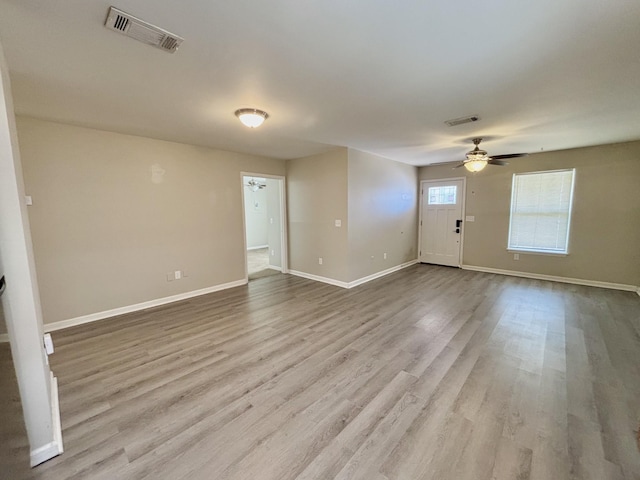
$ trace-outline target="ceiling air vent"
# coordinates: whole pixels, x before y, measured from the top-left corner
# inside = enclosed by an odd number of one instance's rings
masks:
[[[183,41],[182,38],[163,29],[148,23],[113,7],[110,7],[105,26],[110,29],[116,31],[139,41],[156,47],[171,53],[175,52]]]
[[[445,123],[451,127],[456,126],[467,123],[475,122],[481,119],[478,115],[470,115],[472,116],[463,117],[445,121]]]

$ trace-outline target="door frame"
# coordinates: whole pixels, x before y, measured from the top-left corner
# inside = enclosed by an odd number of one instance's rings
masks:
[[[425,184],[429,183],[438,182],[462,181],[462,203],[461,207],[462,225],[462,229],[460,237],[460,259],[458,267],[461,268],[463,264],[464,237],[466,228],[466,176],[454,177],[438,179],[429,179],[420,181],[419,208],[418,242],[418,262],[423,264],[421,256],[422,240],[423,210],[423,205]]]
[[[247,229],[246,221],[244,195],[244,177],[255,177],[281,180],[280,187],[280,199],[281,231],[281,273],[289,273],[288,264],[288,232],[287,228],[288,224],[287,212],[286,181],[286,177],[282,175],[275,175],[271,174],[240,171],[240,177],[241,199],[242,212],[243,232],[244,260],[244,280],[248,283],[248,270],[247,247],[246,229]]]

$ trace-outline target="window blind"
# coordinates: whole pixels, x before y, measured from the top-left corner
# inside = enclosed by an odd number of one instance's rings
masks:
[[[574,179],[575,169],[567,170],[521,174],[514,174],[513,178],[509,236],[508,249],[548,253],[567,254]]]

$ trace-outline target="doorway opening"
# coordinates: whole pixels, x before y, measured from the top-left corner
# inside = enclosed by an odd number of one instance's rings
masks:
[[[463,227],[466,178],[447,179],[421,182],[420,222],[419,237],[419,262],[424,263],[460,267],[462,263]]]
[[[286,211],[285,177],[254,173],[248,173],[242,172],[242,179],[245,245],[245,269],[247,281],[287,272]]]

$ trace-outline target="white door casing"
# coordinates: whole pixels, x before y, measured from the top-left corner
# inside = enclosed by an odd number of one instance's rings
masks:
[[[420,243],[419,262],[459,267],[461,262],[464,196],[465,188],[465,178],[421,182],[421,194]]]

